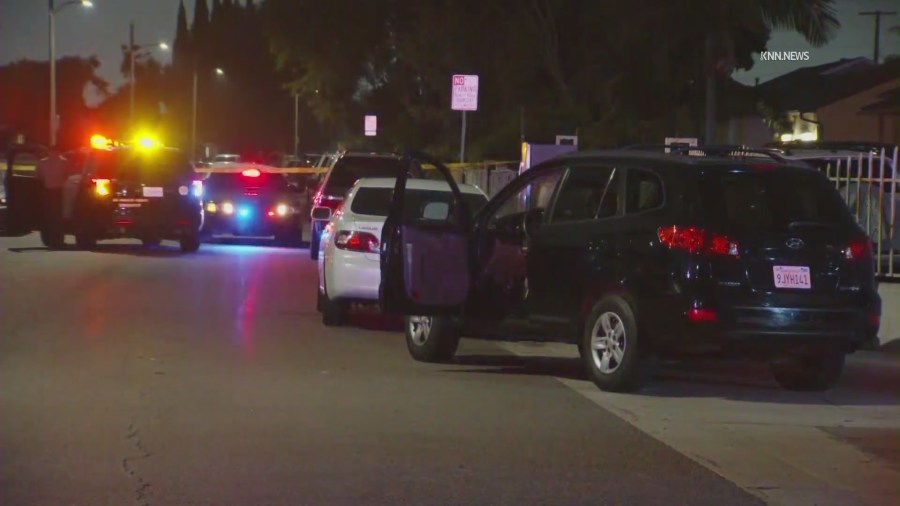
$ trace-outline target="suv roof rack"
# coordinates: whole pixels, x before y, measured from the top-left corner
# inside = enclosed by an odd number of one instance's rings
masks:
[[[786,161],[780,150],[772,148],[756,148],[740,145],[708,145],[690,146],[678,144],[672,145],[659,144],[647,145],[637,145],[624,146],[623,150],[656,151],[660,151],[678,155],[691,156],[721,157],[745,159],[752,158],[768,158],[773,161],[780,162]]]

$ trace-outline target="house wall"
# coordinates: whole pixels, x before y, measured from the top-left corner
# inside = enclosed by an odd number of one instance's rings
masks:
[[[878,115],[861,114],[860,109],[880,99],[880,95],[900,85],[900,78],[881,84],[823,107],[816,111],[821,125],[819,132],[820,140],[831,141],[846,141],[887,142],[898,143],[898,117],[885,117],[885,126],[883,134],[879,135]]]
[[[719,124],[717,139],[723,140],[724,144],[759,147],[773,140],[773,134],[761,118],[748,116],[749,117],[741,117],[731,118],[726,122]]]

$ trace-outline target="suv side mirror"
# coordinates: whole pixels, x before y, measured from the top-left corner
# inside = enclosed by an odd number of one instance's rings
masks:
[[[330,220],[332,214],[332,210],[327,207],[314,207],[311,214],[312,219],[319,220]]]

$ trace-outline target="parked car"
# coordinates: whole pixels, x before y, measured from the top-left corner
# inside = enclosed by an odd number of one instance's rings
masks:
[[[320,239],[322,231],[330,219],[334,211],[341,203],[347,191],[360,179],[366,177],[395,177],[406,170],[399,156],[391,154],[363,153],[341,153],[335,156],[313,197],[311,208],[311,228],[310,257],[314,260],[318,258]]]
[[[214,165],[205,181],[204,208],[206,217],[203,229],[203,235],[211,238],[217,235],[229,235],[237,237],[272,237],[281,245],[299,244],[302,239],[303,222],[301,212],[304,205],[303,189],[290,183],[283,170],[257,164],[226,164],[222,166]]]
[[[380,303],[384,310],[405,315],[406,341],[411,357],[421,361],[447,361],[455,354],[460,336],[508,340],[559,341],[577,345],[589,377],[601,390],[626,391],[640,387],[654,358],[691,354],[748,357],[769,361],[775,380],[787,389],[816,390],[829,388],[840,376],[846,355],[876,338],[882,306],[874,283],[872,245],[826,177],[802,164],[762,158],[614,151],[577,153],[550,160],[524,173],[502,190],[472,219],[458,211],[439,222],[423,222],[404,212],[409,186],[406,175],[399,176],[382,236]],[[447,168],[432,159],[450,186],[456,188]],[[454,205],[462,195],[454,189]]]
[[[322,313],[324,325],[341,325],[345,320],[351,303],[377,303],[381,277],[379,248],[383,225],[390,209],[391,195],[397,182],[393,178],[365,178],[356,182],[321,234],[318,263],[318,289],[317,308]],[[447,182],[411,178],[407,183],[405,211],[410,217],[425,222],[445,220],[453,195]],[[487,196],[475,186],[460,184],[459,188],[467,211],[473,214],[489,201]]]

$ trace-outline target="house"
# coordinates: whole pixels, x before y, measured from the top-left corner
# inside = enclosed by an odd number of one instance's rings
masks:
[[[867,105],[861,108],[861,114],[866,115],[877,117],[879,132],[879,138],[883,138],[887,142],[900,143],[900,86],[896,86],[891,89],[881,94],[878,100]]]
[[[900,86],[900,60],[895,60],[879,65],[866,58],[845,59],[818,66],[802,68],[775,78],[759,85],[757,91],[764,102],[787,117],[787,126],[774,133],[777,140],[788,141],[794,140],[847,141],[897,143],[900,115],[889,112],[897,108],[896,100],[891,104],[889,93]]]

